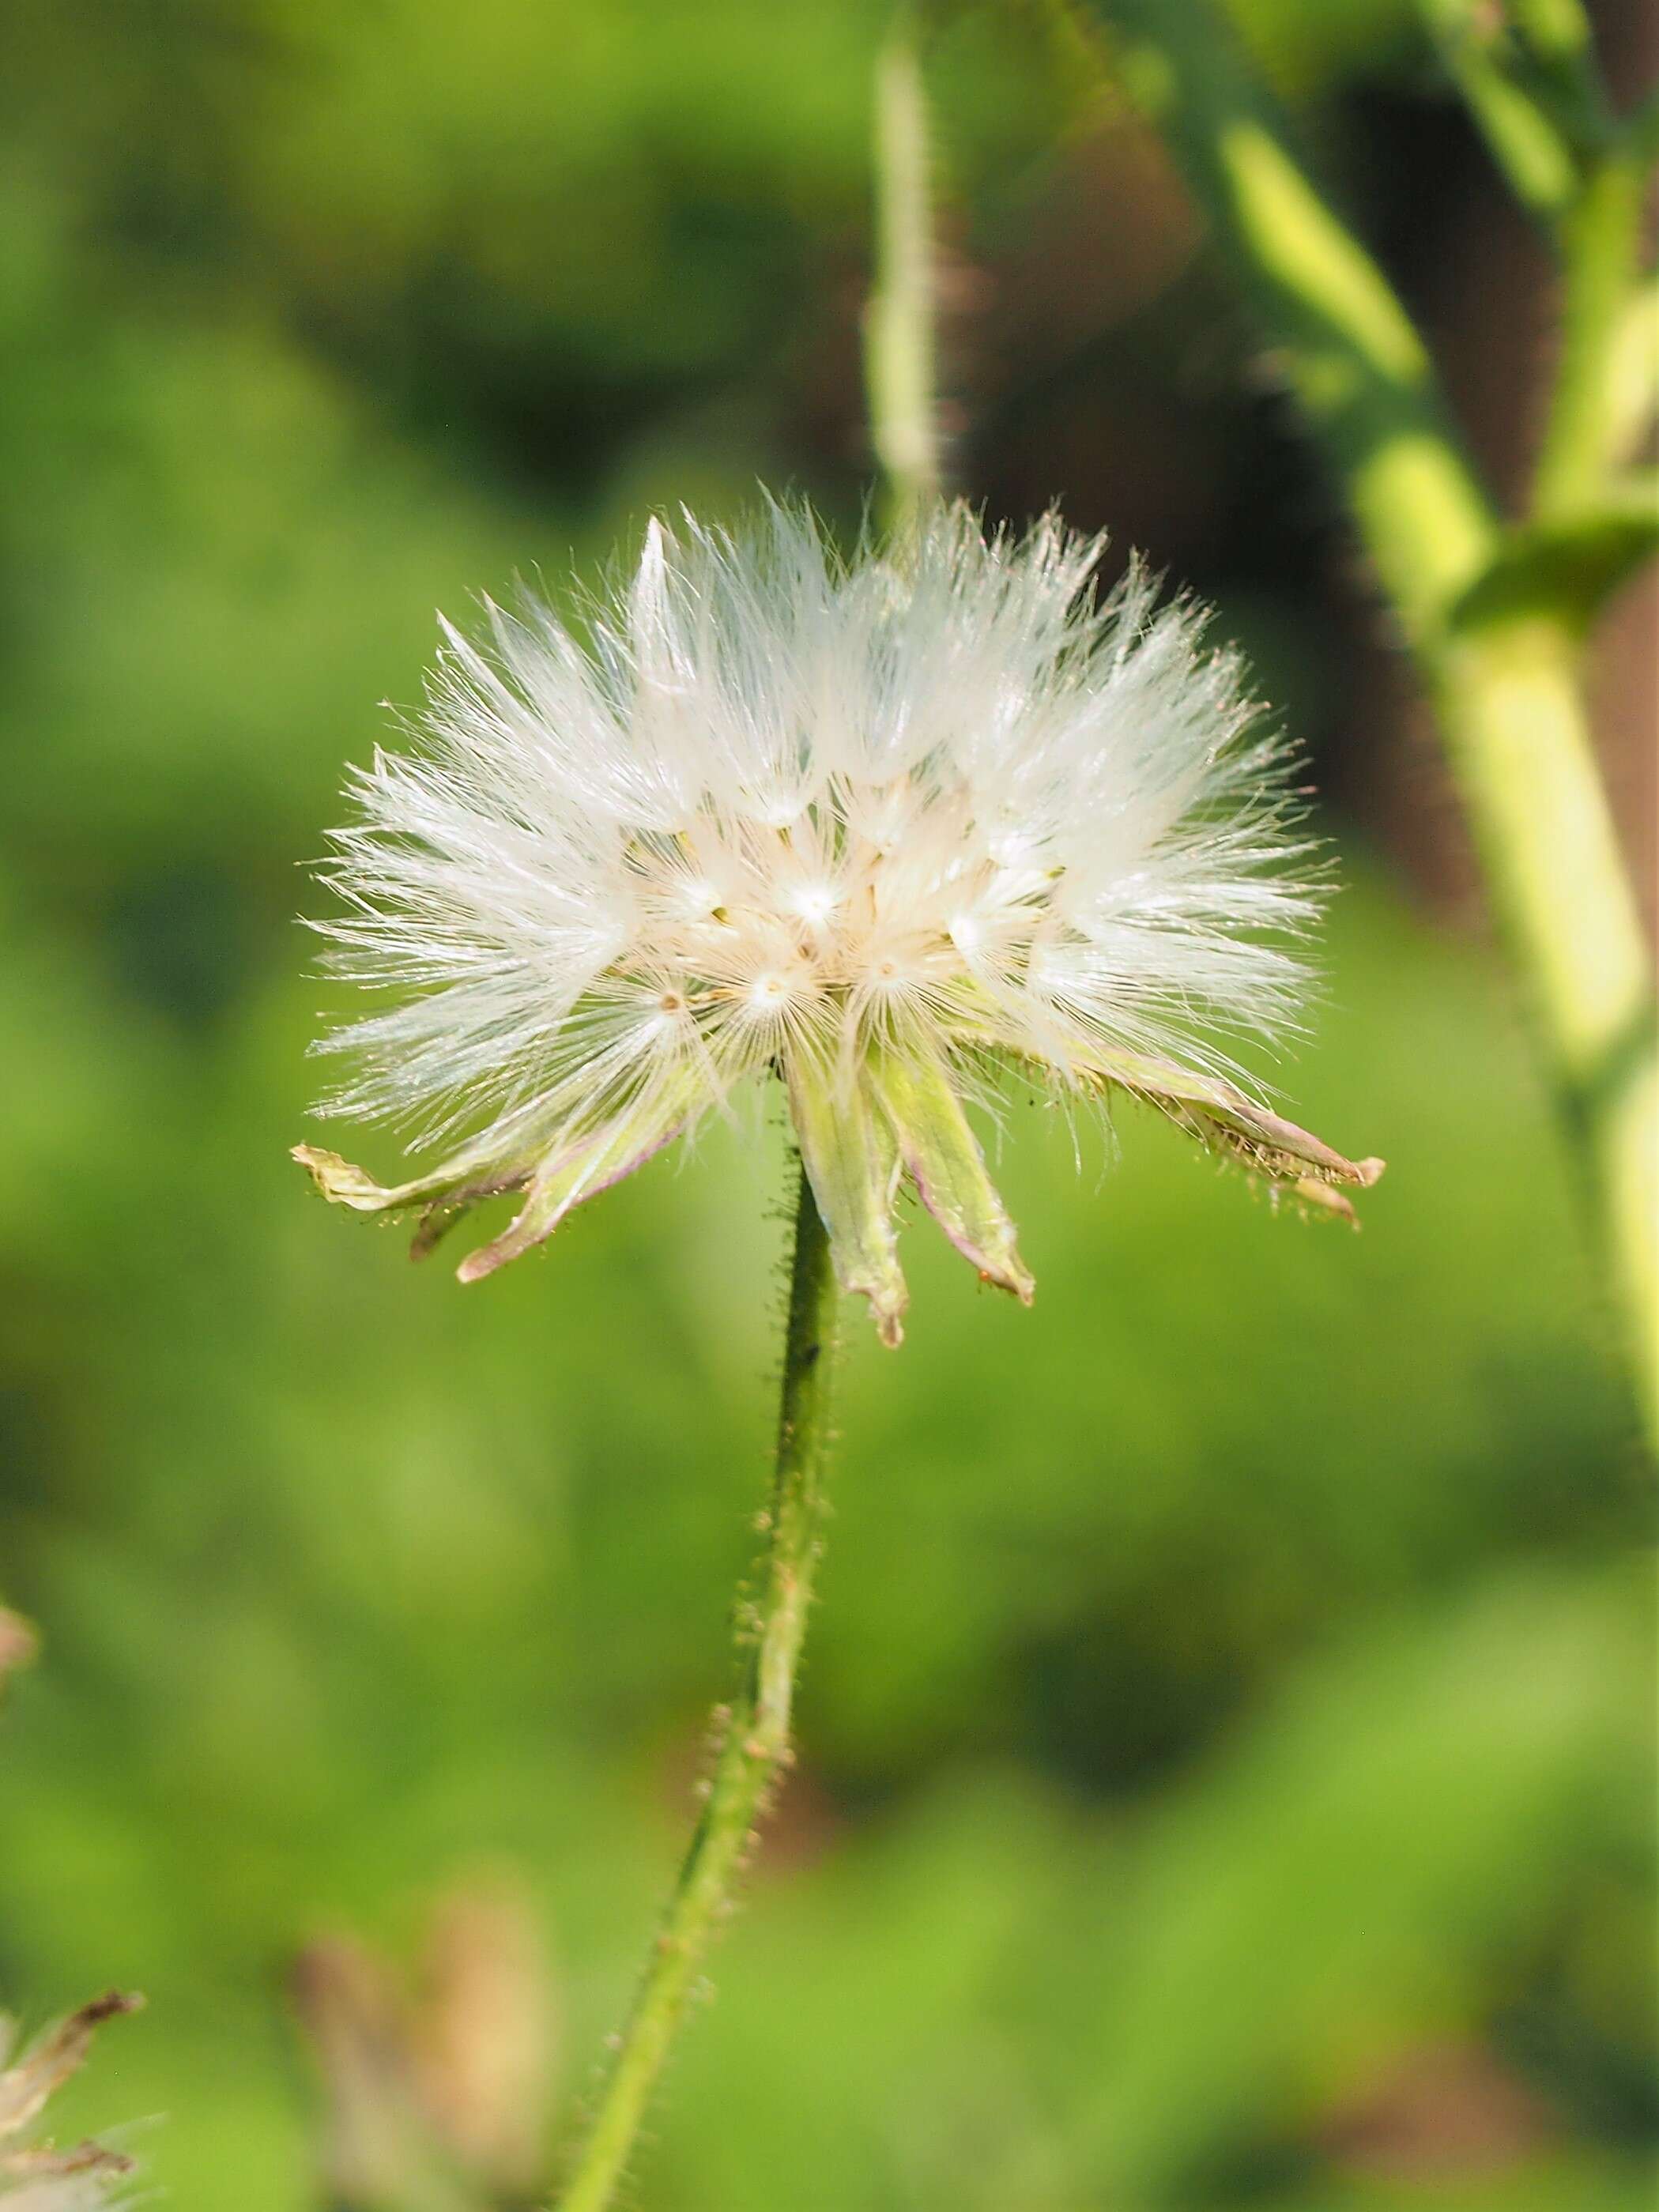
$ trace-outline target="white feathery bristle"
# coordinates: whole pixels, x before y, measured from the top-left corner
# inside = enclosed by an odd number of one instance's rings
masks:
[[[653,523],[633,580],[594,611],[584,645],[541,603],[489,608],[482,644],[449,628],[411,751],[380,752],[354,783],[361,812],[327,868],[345,913],[321,924],[340,971],[397,994],[396,1003],[326,1037],[321,1048],[355,1054],[358,1072],[328,1103],[341,1113],[411,1119],[424,1136],[485,1120],[481,1150],[591,1127],[659,1085],[693,1097],[690,1119],[766,1067],[847,1068],[872,1041],[920,1046],[953,1065],[1002,1050],[1056,1069],[1106,1048],[1231,1073],[1232,1046],[1294,1028],[1309,981],[1295,945],[1319,902],[1280,745],[1264,731],[1235,657],[1204,647],[1205,614],[1188,603],[1164,604],[1139,565],[1103,599],[1091,587],[1102,547],[1047,520],[1024,538],[985,535],[965,507],[944,509],[902,550],[840,561],[805,510],[769,504],[749,534]]]

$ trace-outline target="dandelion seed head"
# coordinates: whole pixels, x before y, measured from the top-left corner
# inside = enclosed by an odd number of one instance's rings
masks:
[[[1299,1025],[1310,981],[1302,945],[1320,901],[1282,747],[1250,696],[1237,658],[1206,647],[1203,610],[1165,599],[1139,563],[1109,593],[1094,587],[1102,547],[1048,519],[1025,537],[984,532],[965,507],[944,507],[900,550],[839,558],[808,511],[771,503],[746,532],[653,522],[634,574],[589,611],[585,641],[540,601],[489,607],[480,641],[450,626],[410,750],[380,752],[353,784],[359,811],[326,868],[343,911],[321,924],[335,968],[392,1000],[322,1041],[354,1064],[327,1103],[342,1114],[404,1121],[422,1139],[468,1131],[465,1162],[529,1162],[577,1146],[659,1101],[677,1134],[768,1069],[801,1086],[846,1092],[876,1054],[898,1054],[961,1085],[971,1067],[1005,1054],[1067,1085],[1116,1054],[1225,1083],[1242,1040],[1270,1045]]]

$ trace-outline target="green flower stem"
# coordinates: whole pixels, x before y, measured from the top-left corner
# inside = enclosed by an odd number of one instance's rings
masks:
[[[1505,532],[1451,423],[1424,343],[1377,265],[1318,193],[1291,149],[1288,130],[1217,9],[1200,0],[1094,0],[1115,33],[1123,82],[1170,143],[1274,347],[1276,359],[1343,485],[1364,543],[1437,711],[1450,764],[1487,873],[1497,916],[1528,991],[1547,1060],[1586,1164],[1595,1223],[1620,1304],[1650,1436],[1659,1449],[1659,1289],[1656,1289],[1654,1164],[1659,1158],[1659,1088],[1646,947],[1587,731],[1579,678],[1582,610],[1540,592],[1504,614],[1475,617],[1468,595],[1505,546]],[[1604,182],[1568,238],[1570,308],[1558,419],[1547,456],[1547,488],[1563,509],[1589,497],[1613,432],[1607,356],[1633,251],[1623,185]],[[1565,38],[1576,11],[1539,0],[1538,20]]]
[[[744,1621],[742,1688],[722,1721],[722,1741],[706,1799],[593,2122],[559,2203],[561,2212],[602,2212],[611,2204],[711,1942],[733,1906],[738,1883],[774,1784],[788,1759],[794,1682],[822,1540],[823,1473],[830,1438],[831,1381],[837,1341],[837,1292],[825,1230],[804,1172],[796,1211],[775,1478],[763,1590]]]
[[[932,235],[928,120],[912,8],[902,4],[878,60],[875,80],[873,158],[877,248],[875,277],[865,318],[865,368],[872,441],[885,479],[888,526],[896,535],[910,526],[925,506],[940,494],[942,477],[934,389],[935,264]]]

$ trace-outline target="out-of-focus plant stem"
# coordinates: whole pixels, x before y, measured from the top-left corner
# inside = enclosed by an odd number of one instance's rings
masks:
[[[1532,507],[1535,520],[1556,520],[1593,510],[1603,495],[1620,445],[1623,327],[1638,289],[1644,176],[1650,156],[1640,145],[1640,121],[1617,119],[1598,68],[1589,23],[1577,0],[1513,0],[1506,14],[1475,0],[1418,0],[1419,9],[1493,155],[1519,198],[1540,220],[1553,245],[1561,273],[1561,331],[1556,379],[1536,471]]]
[[[885,482],[884,520],[895,536],[911,527],[923,508],[940,494],[942,477],[935,394],[935,265],[931,208],[929,129],[914,9],[901,4],[877,63],[872,141],[876,244],[875,278],[865,319],[865,367],[872,438]]]
[[[1559,519],[1594,510],[1618,459],[1621,427],[1619,381],[1621,330],[1638,293],[1644,176],[1643,164],[1622,147],[1599,159],[1559,220],[1562,300],[1560,344],[1556,380],[1534,482],[1534,512],[1541,519]]]
[[[1581,1150],[1605,1263],[1628,1324],[1634,1376],[1656,1449],[1659,1449],[1659,1401],[1653,1369],[1659,1354],[1659,1276],[1655,1273],[1659,1213],[1659,1082],[1651,980],[1638,918],[1618,852],[1588,728],[1580,679],[1578,641],[1571,626],[1547,614],[1516,617],[1453,633],[1425,659],[1425,670],[1493,896],[1525,972],[1570,1129]]]
[[[788,1758],[793,1687],[821,1541],[823,1474],[830,1439],[830,1391],[836,1341],[837,1293],[825,1231],[804,1171],[797,1204],[774,1489],[767,1521],[769,1540],[763,1587],[741,1630],[746,1644],[742,1686],[721,1723],[721,1741],[702,1810],[589,2133],[561,2198],[559,2212],[602,2212],[611,2205],[708,1949],[732,1907],[738,1883],[770,1790]]]
[[[1514,27],[1482,0],[1418,0],[1419,9],[1492,155],[1523,205],[1547,223],[1553,222],[1571,198],[1576,187],[1576,155],[1560,121],[1517,70]]]
[[[1650,274],[1640,280],[1621,313],[1611,343],[1607,371],[1609,434],[1614,464],[1626,462],[1659,411],[1659,277]]]
[[[1455,431],[1424,343],[1380,269],[1317,191],[1293,150],[1288,129],[1218,9],[1203,0],[1093,0],[1112,30],[1123,82],[1170,145],[1268,336],[1278,364],[1343,484],[1360,535],[1433,702],[1504,933],[1530,999],[1549,1067],[1587,1170],[1595,1221],[1620,1307],[1650,1438],[1659,1449],[1658,1094],[1650,976],[1642,931],[1589,735],[1580,679],[1586,599],[1574,579],[1620,566],[1577,545],[1524,564]],[[1634,165],[1605,158],[1562,216],[1567,297],[1561,374],[1540,468],[1537,524],[1594,520],[1618,425],[1613,335],[1634,292]],[[1571,0],[1534,0],[1563,68],[1581,67]]]

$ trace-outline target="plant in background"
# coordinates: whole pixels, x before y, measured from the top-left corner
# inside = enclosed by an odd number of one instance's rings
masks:
[[[110,2202],[119,2184],[134,2172],[131,2158],[89,2141],[61,2150],[49,2142],[17,2144],[15,2139],[27,2131],[58,2087],[82,2065],[97,2028],[107,2019],[137,2009],[143,2001],[135,1996],[112,1991],[87,2005],[33,2043],[0,2075],[0,2205],[8,2212],[89,2212]],[[0,2053],[9,2045],[9,2024],[0,2021]]]
[[[9,1677],[14,1671],[29,1666],[33,1661],[38,1652],[38,1638],[33,1626],[22,1616],[0,1603],[0,1696],[3,1696]]]
[[[1577,1158],[1650,1446],[1659,1449],[1659,1051],[1649,951],[1591,742],[1583,692],[1585,645],[1595,616],[1659,544],[1659,477],[1633,461],[1659,410],[1659,279],[1642,264],[1643,204],[1659,144],[1659,90],[1627,114],[1614,112],[1582,0],[1418,0],[1419,11],[1506,180],[1545,231],[1559,268],[1559,343],[1533,482],[1519,516],[1504,519],[1450,417],[1427,346],[1383,272],[1317,188],[1279,105],[1214,0],[1091,0],[1109,34],[1109,64],[1171,149],[1273,348],[1273,358],[1340,483],[1364,549],[1435,710],[1501,927],[1528,995],[1541,1054]]]
[[[293,1998],[315,2066],[323,2108],[322,2191],[333,2212],[476,2212],[530,2203],[535,2193],[546,2106],[554,2085],[557,2051],[551,1987],[533,1916],[516,1885],[486,1874],[466,1878],[439,1898],[428,1922],[415,1974],[406,1983],[374,1949],[340,1931],[310,1941],[294,1964]]]
[[[84,2062],[96,2031],[106,2020],[142,2008],[142,1996],[112,1990],[93,2001],[17,2052],[15,2024],[0,2013],[0,2212],[90,2212],[112,2202],[121,2183],[135,2171],[132,2159],[90,2140],[60,2150],[50,2141],[24,2141],[58,2088]],[[11,1671],[33,1662],[40,1641],[29,1621],[0,1604],[0,1693]]]

